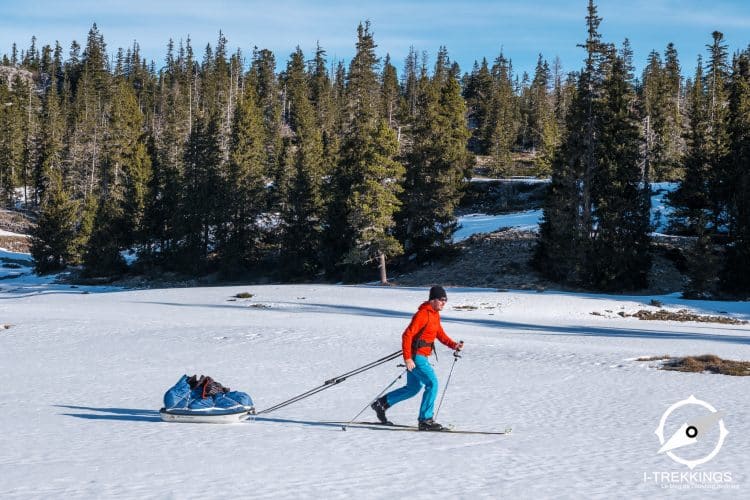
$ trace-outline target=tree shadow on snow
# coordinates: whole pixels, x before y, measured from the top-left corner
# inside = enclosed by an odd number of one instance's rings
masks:
[[[85,410],[94,413],[62,413],[62,415],[84,419],[97,420],[110,420],[146,422],[162,422],[157,410],[119,408],[100,408],[79,406],[61,405],[52,405],[56,407],[77,410]]]

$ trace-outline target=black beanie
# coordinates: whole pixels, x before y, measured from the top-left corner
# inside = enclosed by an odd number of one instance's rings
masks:
[[[440,286],[434,286],[430,288],[429,296],[429,300],[445,298],[447,298],[447,296],[446,292],[444,288]]]

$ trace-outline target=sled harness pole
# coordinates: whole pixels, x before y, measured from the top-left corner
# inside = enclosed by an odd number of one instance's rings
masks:
[[[459,353],[461,349],[456,349],[453,353],[454,361],[451,367],[448,378],[447,378],[445,386],[439,403],[434,415],[434,418],[436,418],[440,410],[444,398],[456,363],[461,356]],[[463,341],[460,341],[459,345],[463,346]]]
[[[372,403],[378,399],[392,387],[407,371],[406,369],[402,372],[386,387],[372,400],[356,415],[346,423],[342,425],[342,430],[346,431],[348,426],[358,418]],[[402,364],[399,364],[398,367],[406,367]]]
[[[304,399],[340,383],[344,381],[348,378],[366,371],[397,358],[401,356],[402,351],[400,350],[351,371],[325,381],[323,384],[308,391],[256,413],[258,415],[271,412]]]

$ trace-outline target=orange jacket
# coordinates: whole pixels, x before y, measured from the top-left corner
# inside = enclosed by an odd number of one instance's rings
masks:
[[[418,348],[416,353],[412,353],[412,344],[415,337],[421,333],[420,339],[425,342],[430,343],[434,342],[436,337],[440,342],[454,350],[459,345],[449,337],[444,331],[440,323],[440,319],[439,312],[434,309],[429,302],[423,302],[415,314],[402,336],[402,342],[403,356],[405,360],[412,359],[415,354],[420,354],[426,356],[431,355],[431,349],[428,345]]]

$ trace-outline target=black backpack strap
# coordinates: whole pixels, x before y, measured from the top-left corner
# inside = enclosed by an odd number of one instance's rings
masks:
[[[413,338],[411,346],[412,348],[412,356],[415,356],[417,351],[419,348],[428,346],[431,350],[431,353],[435,351],[434,346],[434,342],[427,342],[421,339],[421,337],[428,324],[427,322],[420,330],[417,335]]]

